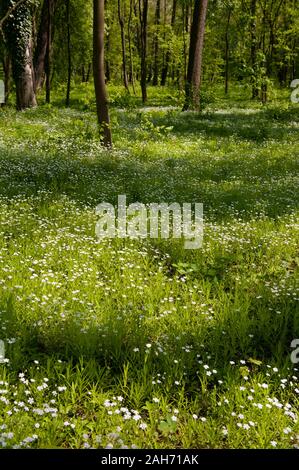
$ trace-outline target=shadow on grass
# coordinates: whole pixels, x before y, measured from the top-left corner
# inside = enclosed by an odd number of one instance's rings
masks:
[[[21,152],[7,152],[0,154],[0,195],[8,198],[19,195],[33,196],[42,190],[48,192],[47,198],[57,199],[61,193],[80,203],[96,207],[97,204],[104,201],[116,204],[118,194],[126,194],[128,203],[139,201],[144,203],[159,202],[200,202],[204,204],[205,214],[212,219],[221,221],[235,216],[247,220],[262,213],[273,218],[290,213],[298,207],[298,177],[299,161],[295,155],[287,154],[283,157],[269,158],[261,152],[252,158],[226,158],[210,160],[208,156],[187,158],[166,158],[158,161],[126,158],[117,154],[104,153],[96,159],[73,159],[57,155],[45,156]]]

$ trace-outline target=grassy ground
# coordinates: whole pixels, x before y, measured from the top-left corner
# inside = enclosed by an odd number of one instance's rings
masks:
[[[180,94],[151,92],[148,108],[142,109],[137,99],[127,97],[115,87],[111,89],[114,149],[110,154],[102,150],[98,142],[91,88],[81,88],[76,93],[70,110],[59,108],[63,95],[56,94],[53,105],[18,113],[11,108],[0,110],[0,299],[1,339],[5,342],[7,362],[0,365],[0,446],[5,447],[41,447],[236,448],[287,448],[299,445],[299,398],[298,368],[290,360],[292,339],[299,338],[298,285],[298,197],[299,109],[285,94],[276,93],[276,100],[266,107],[247,101],[248,93],[240,88],[233,89],[230,98],[205,96],[208,106],[202,114],[179,112]],[[102,201],[116,203],[118,194],[126,194],[128,202],[200,202],[204,203],[205,233],[202,250],[184,250],[183,240],[97,240],[95,236],[95,207]]]

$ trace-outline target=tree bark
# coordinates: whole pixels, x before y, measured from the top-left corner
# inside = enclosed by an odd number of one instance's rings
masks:
[[[258,0],[251,0],[251,22],[250,26],[251,32],[251,65],[253,73],[252,74],[252,99],[254,99],[258,97],[258,89],[255,83],[256,79],[257,67],[256,59],[257,47],[257,42],[256,19],[256,1]]]
[[[54,11],[57,0],[44,0],[41,13],[34,57],[35,88],[35,91],[37,91],[42,87],[46,71],[45,71],[47,59],[47,53],[50,53],[52,40],[52,31],[51,24]]]
[[[170,48],[168,48],[166,54],[164,67],[163,67],[161,75],[161,86],[165,86],[168,73],[169,66],[170,62],[171,54]],[[177,0],[173,0],[172,12],[171,23],[172,31],[173,29],[175,24],[176,14]]]
[[[231,15],[231,9],[229,9],[228,14],[227,22],[226,26],[225,37],[225,94],[228,94],[229,78],[229,30]]]
[[[71,46],[71,42],[70,21],[70,0],[66,0],[66,12],[67,32],[67,48],[68,68],[67,91],[66,96],[66,106],[69,107],[70,105],[71,79],[72,71],[72,65]]]
[[[154,64],[153,81],[153,85],[156,86],[158,85],[159,67],[158,59],[159,53],[159,29],[161,13],[161,0],[156,0],[155,22],[155,27],[156,27],[155,31],[154,40]]]
[[[130,66],[130,81],[132,85],[134,96],[136,93],[135,89],[134,76],[133,55],[132,51],[131,36],[131,25],[133,10],[133,0],[130,0],[130,8],[128,22],[128,44],[129,48]]]
[[[93,0],[94,11],[93,26],[93,59],[94,81],[96,99],[97,115],[100,128],[100,135],[101,141],[104,146],[109,148],[112,146],[112,142],[108,104],[108,100],[105,81],[104,58],[104,0]]]
[[[15,82],[16,94],[16,105],[18,110],[22,110],[31,107],[35,107],[37,104],[34,86],[34,75],[32,53],[32,28],[33,30],[32,13],[29,5],[23,2],[17,8],[16,7],[4,26],[8,49],[11,57],[13,77]]]
[[[50,104],[51,82],[51,57],[52,35],[52,24],[53,16],[52,18],[53,12],[53,1],[51,0],[47,0],[48,13],[47,32],[47,39],[46,58],[45,62],[46,84],[46,103]]]
[[[189,56],[186,86],[185,85],[186,97],[183,109],[186,110],[190,107],[196,110],[200,110],[200,91],[201,79],[202,59],[204,39],[206,16],[207,12],[208,0],[195,0],[194,3],[193,17],[190,36]]]
[[[120,27],[121,36],[122,56],[122,57],[123,79],[124,85],[127,91],[129,91],[128,79],[127,75],[126,56],[125,37],[124,18],[121,11],[121,0],[118,0],[118,15]]]
[[[147,98],[147,89],[146,85],[147,81],[147,29],[148,7],[148,0],[139,0],[139,5],[140,25],[141,35],[140,33],[141,45],[140,49],[141,53],[141,75],[140,79],[142,95],[142,102],[146,104]]]

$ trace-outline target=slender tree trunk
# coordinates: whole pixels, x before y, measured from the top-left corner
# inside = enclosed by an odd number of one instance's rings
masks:
[[[47,40],[46,57],[45,63],[46,83],[46,103],[50,103],[51,81],[51,57],[52,35],[52,14],[53,16],[52,3],[54,3],[50,0],[47,0],[48,12],[47,36]]]
[[[100,127],[100,135],[101,141],[104,146],[109,148],[112,146],[112,142],[108,104],[108,100],[105,81],[104,56],[104,0],[93,0],[94,11],[93,26],[93,58],[94,80],[95,91],[98,122]]]
[[[39,26],[37,37],[36,46],[34,57],[35,84],[35,91],[38,91],[42,86],[44,78],[45,70],[45,62],[47,49],[48,33],[48,6],[49,0],[44,0],[42,8]]]
[[[229,78],[229,30],[231,15],[231,9],[229,9],[226,27],[225,36],[225,94],[228,94]]]
[[[201,79],[202,59],[204,39],[206,15],[207,13],[208,0],[195,0],[194,5],[193,18],[190,36],[189,58],[186,85],[186,97],[185,104],[183,109],[186,110],[191,106],[194,110],[200,110],[200,91]]]
[[[162,70],[161,77],[161,86],[165,86],[168,73],[169,65],[170,65],[171,53],[170,47],[168,47],[166,54],[164,66]],[[176,14],[177,0],[173,0],[172,11],[171,24],[172,30],[173,30],[175,23],[176,18]]]
[[[250,24],[251,32],[251,65],[253,73],[252,74],[252,99],[254,99],[258,97],[258,89],[256,85],[257,63],[256,59],[257,49],[257,41],[256,18],[256,4],[257,0],[251,0],[251,26]]]
[[[186,3],[185,10],[185,32],[188,33],[189,31],[189,12],[190,8],[188,3]]]
[[[90,77],[90,76],[92,65],[89,61],[86,75],[85,80],[88,84]]]
[[[147,100],[147,86],[146,88],[147,80],[147,30],[148,8],[148,0],[139,0],[140,29],[141,31],[140,37],[141,41],[141,76],[140,80],[141,84],[142,98],[144,104]]]
[[[134,80],[134,75],[133,56],[132,50],[131,35],[131,25],[133,10],[133,0],[130,0],[130,8],[128,22],[128,44],[129,48],[130,66],[130,81],[132,85],[134,95],[136,95],[135,85]]]
[[[155,22],[155,26],[154,45],[154,66],[153,81],[153,85],[156,86],[158,85],[159,67],[159,62],[158,64],[159,56],[159,29],[161,13],[161,0],[156,0]]]
[[[66,100],[66,106],[69,107],[70,105],[71,79],[72,71],[72,65],[71,46],[71,42],[70,21],[70,0],[66,0],[66,12],[67,32],[67,49],[68,69],[67,87]]]
[[[267,103],[268,96],[267,73],[267,69],[266,48],[266,13],[265,9],[263,9],[262,30],[262,42],[263,62],[262,64],[263,70],[261,88],[261,100],[263,104]]]
[[[122,56],[123,79],[124,85],[127,91],[129,91],[128,79],[127,74],[126,57],[125,36],[124,18],[122,13],[121,10],[121,0],[118,0],[118,16],[120,27],[121,36]]]
[[[182,3],[182,10],[183,28],[183,33],[182,31],[183,39],[183,48],[184,66],[184,81],[186,84],[187,76],[187,52],[186,33],[186,26],[185,21],[186,23],[186,18],[185,9],[186,7],[184,3]]]
[[[110,68],[110,63],[108,55],[110,54],[110,47],[111,43],[110,38],[110,33],[108,30],[106,41],[106,54],[107,52],[105,59],[105,72],[106,82],[110,82],[111,77]]]

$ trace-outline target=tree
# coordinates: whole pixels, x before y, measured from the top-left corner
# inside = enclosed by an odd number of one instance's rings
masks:
[[[164,66],[163,65],[161,76],[161,86],[165,86],[170,62],[171,54],[170,47],[168,47],[166,54]],[[176,16],[177,0],[173,0],[172,10],[171,23],[171,28],[173,29],[175,24],[176,18]]]
[[[156,86],[158,85],[159,65],[158,61],[159,53],[159,35],[160,17],[161,7],[160,9],[161,3],[160,5],[161,0],[156,0],[155,20],[155,24],[154,45],[154,68],[153,81],[153,85]]]
[[[187,76],[185,88],[186,96],[184,107],[183,109],[186,110],[190,107],[198,111],[200,107],[200,91],[201,79],[202,59],[204,39],[205,28],[208,0],[194,0],[194,4],[193,17],[190,36],[189,56]]]
[[[257,98],[258,94],[258,89],[256,85],[257,65],[257,35],[256,14],[257,0],[251,0],[250,9],[251,19],[250,23],[251,41],[251,56],[252,78],[252,99],[253,99]]]
[[[141,79],[140,79],[142,95],[142,100],[144,104],[147,100],[147,90],[146,86],[147,76],[147,32],[148,10],[148,0],[139,0],[139,5],[140,27],[140,39],[141,45],[140,43],[141,65]]]
[[[121,37],[122,55],[123,78],[124,85],[127,91],[129,90],[127,73],[126,58],[125,36],[124,16],[122,12],[121,4],[121,0],[118,0],[118,16],[119,20]]]
[[[35,91],[37,91],[42,87],[44,79],[45,73],[50,82],[50,67],[52,36],[52,25],[53,15],[57,0],[44,0],[40,16],[39,26],[34,57],[35,88]],[[47,83],[47,90],[51,84]],[[46,69],[46,68],[48,68],[48,75]]]
[[[70,95],[71,85],[72,65],[71,44],[71,34],[70,27],[71,29],[70,20],[70,0],[66,0],[66,12],[67,34],[67,50],[68,74],[67,83],[66,104],[67,108],[70,104]]]
[[[228,5],[227,10],[227,21],[225,31],[225,94],[228,94],[229,78],[229,56],[230,52],[229,33],[230,23],[232,11],[232,7],[229,3]]]
[[[8,11],[8,15],[5,16],[4,31],[7,47],[11,58],[13,77],[15,82],[16,92],[16,103],[18,111],[19,110],[37,106],[34,83],[34,73],[32,56],[33,48],[33,33],[32,10],[32,2],[28,0],[14,5],[9,1],[7,3]],[[3,19],[0,26],[2,27]]]
[[[101,141],[105,147],[112,147],[112,142],[108,103],[108,99],[105,82],[104,59],[104,0],[93,0],[94,11],[93,22],[93,63],[94,81],[96,100],[97,115],[100,128],[100,133]]]

